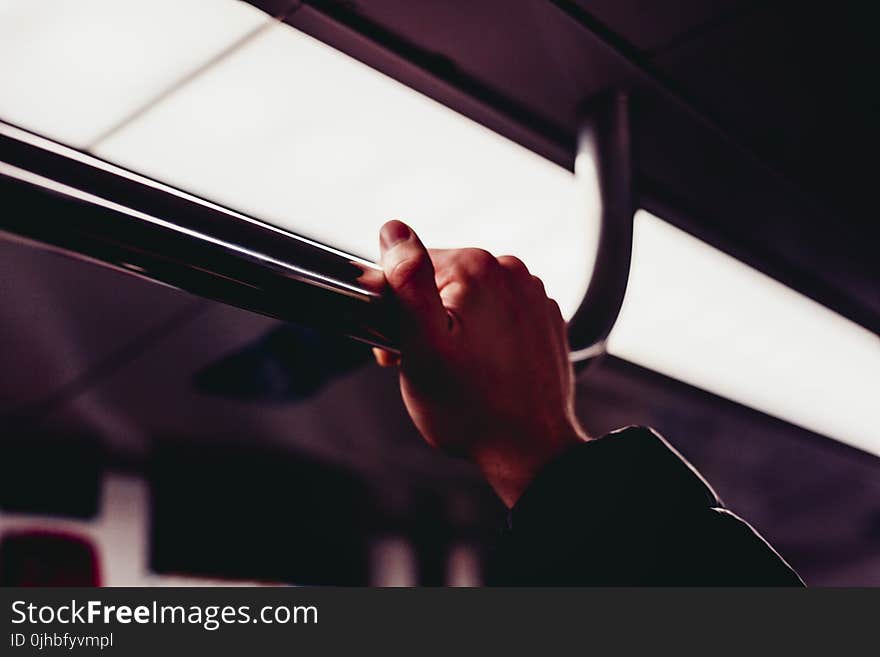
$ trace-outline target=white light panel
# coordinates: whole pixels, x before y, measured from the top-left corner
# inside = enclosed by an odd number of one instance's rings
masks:
[[[646,212],[641,210],[635,218],[632,268],[624,304],[608,342],[609,352],[664,374],[816,432],[880,455],[880,423],[876,422],[880,394],[880,337]]]
[[[587,189],[569,172],[287,25],[277,24],[154,108],[136,122],[97,147],[98,155],[307,236],[370,258],[378,257],[378,227],[390,218],[408,221],[431,247],[482,246],[495,254],[516,253],[542,279],[565,313],[573,314],[583,296],[595,259],[598,219]]]
[[[242,2],[225,0],[0,0],[0,118],[74,146],[84,147],[110,127],[249,32],[270,20],[264,13]]]

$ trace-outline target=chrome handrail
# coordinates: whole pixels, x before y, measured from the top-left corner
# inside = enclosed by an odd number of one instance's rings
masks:
[[[375,264],[250,217],[6,123],[0,122],[0,183],[5,208],[0,216],[0,231],[145,278],[272,317],[328,329],[377,346],[394,349],[397,330],[396,311],[384,292],[386,285],[382,271]]]

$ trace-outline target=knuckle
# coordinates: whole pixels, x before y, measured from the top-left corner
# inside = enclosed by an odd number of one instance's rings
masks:
[[[426,257],[421,254],[416,254],[405,258],[394,265],[392,270],[387,277],[389,282],[393,287],[398,288],[408,286],[416,279],[420,272],[426,265]]]
[[[459,300],[472,298],[477,293],[479,286],[475,278],[466,272],[462,272],[462,274],[456,277],[451,284],[444,288],[451,297]]]
[[[522,260],[514,256],[507,255],[497,258],[498,263],[506,270],[518,277],[525,278],[529,273],[527,266],[523,262]]]
[[[467,249],[463,254],[463,263],[473,277],[484,278],[492,274],[498,266],[498,262],[492,254],[485,250],[481,249]]]
[[[536,276],[532,276],[532,285],[536,292],[542,295],[546,295],[544,284],[540,278]]]
[[[439,293],[444,306],[448,309],[453,308],[458,308],[471,307],[475,300],[479,299],[481,295],[481,287],[476,280],[472,277],[465,275],[450,280],[447,284],[440,288]]]
[[[473,277],[470,268],[466,266],[464,262],[459,261],[450,265],[447,273],[447,277],[450,282],[458,282],[463,284],[467,284],[473,282]]]

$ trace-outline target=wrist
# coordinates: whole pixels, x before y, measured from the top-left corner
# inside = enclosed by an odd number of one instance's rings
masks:
[[[470,457],[480,469],[483,475],[505,505],[511,509],[539,473],[548,463],[573,447],[590,439],[576,421],[564,421],[558,428],[527,432],[512,430],[498,436],[488,437],[470,451]]]

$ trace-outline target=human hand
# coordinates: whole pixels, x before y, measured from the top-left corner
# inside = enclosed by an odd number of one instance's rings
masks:
[[[504,503],[511,507],[540,470],[550,460],[573,444],[588,439],[576,420],[573,409],[574,377],[569,359],[566,326],[556,302],[547,298],[542,282],[530,274],[522,261],[510,256],[495,257],[480,249],[426,250],[414,232],[401,221],[389,221],[380,232],[382,270],[402,310],[400,357],[376,348],[375,355],[380,365],[399,365],[401,393],[408,412],[424,439],[436,448],[473,459]]]

